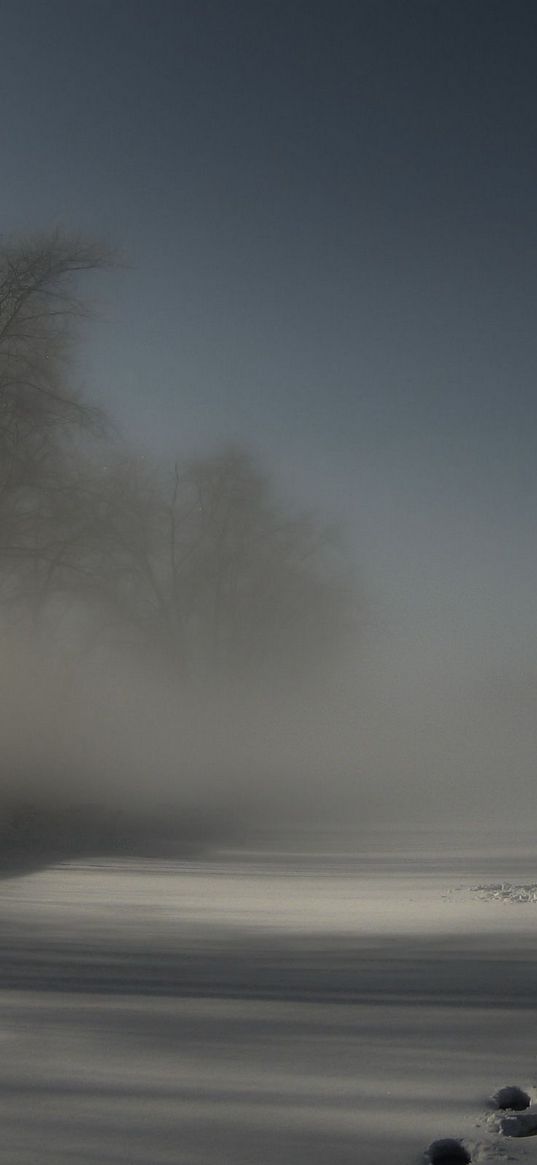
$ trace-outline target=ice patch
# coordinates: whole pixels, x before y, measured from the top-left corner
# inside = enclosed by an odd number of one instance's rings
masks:
[[[482,900],[487,900],[506,901],[518,903],[537,903],[537,883],[521,884],[514,884],[507,882],[478,885],[471,888],[472,892],[477,893]]]

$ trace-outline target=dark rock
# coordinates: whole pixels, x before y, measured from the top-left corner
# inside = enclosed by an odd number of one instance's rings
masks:
[[[537,1136],[537,1113],[525,1113],[519,1116],[511,1115],[502,1118],[500,1124],[501,1130],[504,1136],[521,1138]]]
[[[471,1156],[469,1152],[460,1141],[451,1138],[447,1138],[433,1142],[428,1148],[427,1153],[430,1165],[468,1165],[471,1161]]]
[[[504,1110],[523,1111],[529,1107],[531,1102],[530,1098],[526,1092],[517,1086],[507,1086],[498,1090],[493,1099],[496,1108]]]

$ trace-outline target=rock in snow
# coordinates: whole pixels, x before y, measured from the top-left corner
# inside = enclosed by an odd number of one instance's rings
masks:
[[[531,1101],[529,1095],[519,1087],[514,1085],[504,1087],[498,1090],[493,1099],[496,1108],[504,1110],[523,1111],[529,1108]]]
[[[427,1150],[427,1154],[430,1165],[468,1165],[471,1161],[471,1155],[460,1141],[452,1138],[447,1138],[433,1142]]]

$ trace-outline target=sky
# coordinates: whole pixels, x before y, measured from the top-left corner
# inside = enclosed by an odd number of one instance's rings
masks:
[[[536,367],[537,219],[537,7],[529,0],[116,0],[3,0],[2,17],[0,222],[3,234],[65,227],[105,240],[125,255],[125,266],[92,287],[99,312],[85,339],[79,370],[88,394],[104,403],[130,441],[173,456],[234,438],[252,447],[294,495],[340,519],[369,597],[381,655],[401,702],[422,697],[420,719],[428,719],[427,702],[483,700],[489,717],[499,699],[514,741],[525,731],[537,688]]]

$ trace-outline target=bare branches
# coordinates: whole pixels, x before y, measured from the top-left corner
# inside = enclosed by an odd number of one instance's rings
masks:
[[[39,576],[45,568],[47,543],[56,535],[57,489],[65,489],[67,469],[64,448],[65,437],[86,428],[98,429],[102,423],[101,412],[81,399],[72,382],[69,363],[77,320],[85,313],[78,286],[80,275],[109,266],[111,258],[105,249],[75,237],[58,233],[26,240],[0,241],[0,567],[3,584],[10,573],[22,582],[22,574]],[[46,569],[50,575],[50,555]]]
[[[13,415],[34,416],[38,428],[50,422],[53,426],[92,423],[95,412],[79,400],[66,376],[66,369],[74,335],[74,322],[85,312],[76,282],[81,274],[111,266],[111,256],[103,247],[57,232],[51,235],[22,241],[0,243],[0,401],[4,414],[7,408]]]
[[[107,467],[70,457],[68,437],[95,423],[96,411],[77,395],[70,376],[69,359],[78,319],[84,312],[78,286],[81,275],[110,265],[110,255],[103,249],[68,236],[56,235],[0,246],[0,586],[3,596],[31,598],[35,609],[60,597],[130,640],[168,662],[177,674],[242,676],[308,667],[347,633],[350,603],[330,553],[325,530],[313,519],[293,513],[276,498],[269,481],[245,451],[234,447],[184,464],[175,461],[170,474],[150,469],[144,461],[108,448]]]
[[[226,452],[182,466],[175,462],[168,482],[135,459],[124,459],[92,483],[85,502],[78,501],[76,530],[71,549],[76,566],[70,576],[68,559],[63,560],[56,582],[80,588],[79,564],[91,574],[93,600],[115,614],[117,627],[130,628],[131,640],[169,660],[178,675],[261,674],[282,666],[291,674],[337,645],[349,624],[349,605],[338,572],[326,558],[324,530],[312,520],[289,513],[273,496],[268,482],[246,455]]]

